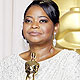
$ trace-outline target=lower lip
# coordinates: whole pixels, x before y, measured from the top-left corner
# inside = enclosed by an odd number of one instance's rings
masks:
[[[32,33],[28,33],[33,36],[37,36],[41,34],[36,32],[30,32]]]

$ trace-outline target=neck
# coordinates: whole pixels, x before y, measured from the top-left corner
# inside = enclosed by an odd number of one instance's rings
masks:
[[[36,53],[36,60],[39,61],[43,56],[45,58],[49,56],[50,54],[51,56],[51,52],[53,55],[54,51],[53,46],[53,42],[51,41],[49,41],[43,44],[37,44],[33,45],[35,44],[30,44],[30,52],[32,52]]]

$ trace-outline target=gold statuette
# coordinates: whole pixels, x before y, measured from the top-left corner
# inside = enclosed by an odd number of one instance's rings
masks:
[[[25,72],[27,73],[26,80],[35,80],[35,75],[38,71],[39,67],[39,63],[35,61],[36,55],[35,53],[31,53],[31,60],[25,63]]]

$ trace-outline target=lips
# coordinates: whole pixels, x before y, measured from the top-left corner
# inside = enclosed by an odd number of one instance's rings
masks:
[[[37,36],[41,34],[40,32],[32,31],[27,33],[33,36]]]

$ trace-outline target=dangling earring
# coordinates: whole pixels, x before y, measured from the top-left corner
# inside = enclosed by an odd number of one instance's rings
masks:
[[[56,32],[54,32],[54,37],[53,42],[54,48],[56,45],[56,40],[55,35],[56,37]]]

